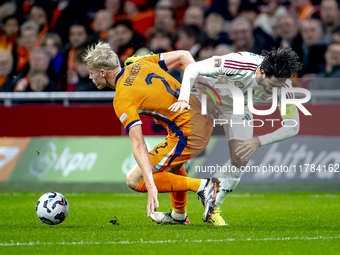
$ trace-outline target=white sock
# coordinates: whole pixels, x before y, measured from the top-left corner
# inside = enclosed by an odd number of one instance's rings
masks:
[[[238,184],[240,180],[242,175],[242,171],[231,164],[229,159],[226,165],[228,167],[226,168],[230,167],[229,169],[231,169],[226,178],[219,178],[220,184],[219,192],[217,194],[214,209],[220,209],[220,207],[223,202],[228,194],[232,192]]]
[[[186,213],[176,213],[174,210],[173,212],[172,210],[171,215],[175,220],[185,220],[186,216]]]
[[[198,193],[203,190],[208,180],[206,179],[201,179],[201,183],[199,188],[197,192],[195,193]]]

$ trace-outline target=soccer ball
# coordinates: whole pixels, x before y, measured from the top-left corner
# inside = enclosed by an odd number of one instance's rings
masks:
[[[69,206],[68,202],[65,197],[61,194],[56,192],[50,192],[41,196],[38,201],[36,207],[36,211],[37,215],[42,222],[51,225],[55,225],[59,224],[65,220],[68,214],[69,210]]]

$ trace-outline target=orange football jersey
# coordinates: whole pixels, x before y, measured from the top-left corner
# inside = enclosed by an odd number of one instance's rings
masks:
[[[134,63],[122,69],[116,79],[116,95],[114,99],[114,108],[117,115],[127,131],[133,126],[141,123],[140,116],[149,117],[154,119],[156,123],[160,123],[171,133],[183,136],[183,130],[178,129],[184,124],[188,122],[190,118],[190,111],[186,110],[181,114],[172,112],[168,109],[173,103],[177,102],[181,84],[167,72],[167,68],[163,58],[163,54],[147,56],[141,58]],[[188,135],[190,131],[190,127],[186,130],[184,135]],[[182,132],[180,135],[176,132]]]

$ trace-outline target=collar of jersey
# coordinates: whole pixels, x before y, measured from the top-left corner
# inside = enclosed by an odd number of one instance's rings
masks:
[[[120,77],[121,77],[124,72],[124,68],[122,68],[120,72],[117,76],[115,80],[115,85],[117,85],[117,82]]]

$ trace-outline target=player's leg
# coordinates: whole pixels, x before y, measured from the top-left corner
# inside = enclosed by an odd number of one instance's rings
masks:
[[[186,214],[187,196],[187,191],[174,191],[170,193],[171,203],[173,207],[172,213],[162,213],[156,212],[150,217],[155,221],[161,223],[167,222],[170,224],[190,224],[190,221]],[[138,165],[136,164],[127,175],[127,180],[128,186],[134,190],[136,190],[137,186],[142,182],[143,178],[142,173]],[[167,172],[181,176],[187,177],[187,173],[181,163],[180,165],[174,167],[167,170]],[[153,166],[153,174],[160,171]]]
[[[158,144],[149,152],[149,156],[152,169],[156,186],[159,192],[170,192],[176,189],[174,186],[177,182],[172,178],[174,174],[180,171],[183,162],[178,162],[180,151],[177,150],[177,146],[180,147],[184,147],[181,142],[179,138],[168,135],[163,143]],[[127,184],[130,189],[135,190],[139,192],[147,192],[140,167],[136,164],[128,173],[126,178]],[[197,189],[194,187],[200,186],[201,182],[197,179],[190,181],[189,185],[193,187],[193,191]],[[161,177],[166,178],[163,183],[160,179],[158,173],[162,173]],[[184,184],[182,188],[187,188]],[[181,178],[182,181],[186,179]],[[174,181],[173,185],[170,184]]]
[[[171,212],[172,217],[176,220],[183,220],[187,223],[186,224],[190,223],[189,218],[188,219],[186,214],[187,196],[187,192],[171,192],[170,195],[171,202],[173,209],[172,214]],[[187,177],[187,173],[183,165],[184,164],[180,165],[179,164],[180,169],[179,171],[175,173],[177,175]]]
[[[248,121],[252,119],[252,113],[249,111],[245,111],[245,116],[235,115],[228,113],[222,115],[229,120],[229,124],[223,125],[227,138],[230,152],[230,159],[227,163],[226,168],[230,170],[226,172],[225,178],[220,178],[221,186],[221,191],[217,198],[215,204],[215,208],[219,209],[224,200],[227,195],[235,189],[239,182],[243,173],[241,168],[246,166],[249,161],[245,159],[241,159],[235,152],[241,142],[246,140],[252,138],[253,134],[253,127],[247,125]],[[231,123],[238,123],[234,125]],[[239,124],[243,122],[245,124]]]
[[[181,139],[178,137],[172,136],[168,136],[165,142],[158,145],[149,152],[150,161],[153,166],[153,176],[156,187],[160,193],[167,192],[185,192],[189,190],[197,193],[201,198],[202,203],[204,207],[204,211],[205,219],[208,220],[212,208],[212,204],[215,199],[218,189],[218,183],[217,179],[198,179],[186,177],[185,175],[177,175],[167,171],[176,172],[176,166],[178,171],[180,165],[190,159],[190,145],[188,144],[186,139]],[[140,192],[147,192],[146,186],[142,174],[141,170],[137,164],[130,171],[127,176],[127,183],[130,189]],[[186,199],[184,195],[182,199]],[[186,204],[185,200],[182,204]]]
[[[244,116],[234,115],[228,112],[223,114],[223,118],[227,119],[228,123],[223,126],[228,142],[230,153],[230,158],[225,165],[228,170],[225,174],[224,178],[219,178],[220,182],[220,192],[217,194],[215,203],[214,204],[214,210],[212,215],[212,219],[215,220],[214,225],[226,225],[222,217],[220,208],[227,195],[233,191],[236,187],[240,181],[243,172],[241,168],[246,166],[249,160],[242,160],[235,152],[239,145],[239,143],[248,139],[252,138],[253,134],[253,128],[247,125],[248,120],[252,120],[252,115],[250,111],[246,111]],[[237,124],[231,125],[232,122]],[[244,125],[239,123],[246,123]]]
[[[214,178],[208,179],[198,179],[186,177],[185,174],[180,175],[171,173],[166,171],[161,173],[158,169],[155,169],[159,171],[153,174],[154,181],[159,193],[170,192],[185,192],[189,190],[197,193],[201,199],[204,209],[204,220],[206,221],[210,220],[213,203],[219,188],[218,184],[218,180]],[[140,192],[148,192],[140,170],[138,166],[136,166],[127,174],[127,182],[129,187],[134,190]],[[181,195],[177,194],[177,198],[182,196],[182,201],[178,201],[179,203],[177,210],[183,205],[185,210],[186,202],[186,195],[184,194]],[[181,219],[182,217],[173,213],[172,216],[174,215],[178,216],[177,219]],[[185,217],[186,225],[189,221],[186,221],[186,214],[181,215]],[[169,223],[172,224],[179,224],[177,223]],[[142,179],[139,183],[137,182]],[[184,224],[183,222],[180,224]]]
[[[171,203],[173,208],[171,212],[167,213],[163,212],[155,212],[151,215],[151,219],[159,224],[186,224],[184,225],[190,224],[190,222],[189,217],[188,217],[186,212],[187,198],[187,192],[171,192],[170,195]],[[185,166],[180,165],[179,166],[172,168],[166,171],[168,171],[174,173],[174,174],[187,177],[187,173],[184,167]],[[180,167],[180,171],[178,171],[178,167]]]
[[[229,141],[228,142],[230,153],[230,158],[226,164],[226,166],[228,170],[225,174],[224,178],[220,178],[220,183],[221,188],[220,191],[221,191],[216,200],[215,203],[214,209],[220,209],[220,207],[224,200],[226,196],[234,190],[240,181],[241,177],[243,173],[242,168],[246,166],[248,162],[248,160],[242,160],[239,155],[238,157],[235,152],[235,151],[243,140],[234,139]]]
[[[173,214],[184,220],[186,217],[186,190],[191,190],[197,193],[201,197],[203,206],[205,207],[204,219],[207,220],[210,214],[206,209],[212,199],[215,199],[217,188],[217,183],[210,180],[205,180],[188,178],[185,170],[182,164],[201,153],[208,144],[212,130],[212,121],[206,118],[200,114],[200,102],[195,98],[191,99],[192,106],[190,122],[184,122],[179,129],[183,132],[183,137],[174,136],[168,135],[165,142],[154,147],[149,154],[151,163],[154,167],[154,179],[159,192],[168,192],[169,190],[161,189],[161,184],[165,182],[171,189],[171,197],[173,208]],[[146,192],[145,184],[140,170],[137,172],[129,173],[127,180],[129,187],[137,191],[142,192]],[[171,171],[178,176],[168,175],[166,180],[164,175],[160,175],[160,171]],[[183,190],[176,189],[177,182]],[[133,182],[128,180],[133,178]]]
[[[208,180],[204,180],[186,177],[186,176],[177,175],[167,171],[160,171],[153,166],[153,175],[155,183],[159,193],[163,193],[177,191],[181,192],[188,191],[198,192],[202,190]],[[142,172],[137,164],[128,172],[126,179],[128,187],[133,190],[140,192],[147,192],[146,186],[143,177]]]
[[[185,219],[186,215],[187,195],[187,191],[172,191],[174,192],[170,192],[171,203],[173,207],[173,211],[176,219],[181,220]],[[128,174],[127,178],[128,184],[130,187],[135,189],[140,183],[143,179],[142,173],[137,164]],[[166,171],[177,175],[187,177],[187,173],[181,163],[180,165],[174,167],[167,170]],[[153,173],[160,172],[154,166],[153,168]]]
[[[212,132],[212,121],[204,116],[200,115],[200,102],[195,98],[191,98],[190,123],[186,123],[181,126],[181,130],[186,134],[190,134],[187,145],[178,157],[171,164],[182,164],[190,159],[195,157],[203,151],[206,147],[209,142],[210,136]],[[156,212],[150,217],[158,223],[177,224],[190,224],[189,218],[186,214],[186,192],[171,192],[171,195],[170,195],[173,208],[173,212],[169,213]],[[178,175],[187,176],[187,174],[183,166],[182,166],[180,171],[176,173]],[[205,211],[203,218],[207,222],[207,212]]]

